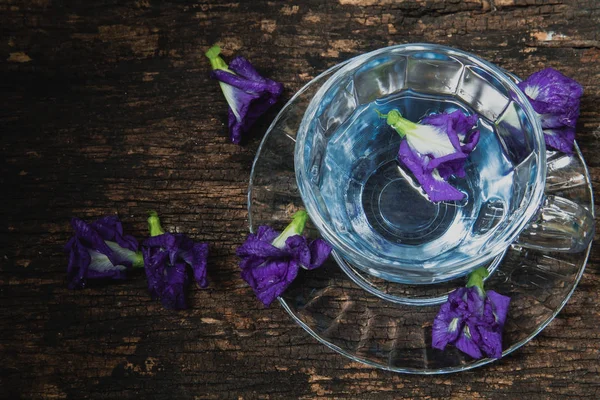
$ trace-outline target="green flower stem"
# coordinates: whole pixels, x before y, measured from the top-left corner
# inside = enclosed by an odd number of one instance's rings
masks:
[[[214,45],[205,53],[206,57],[210,60],[211,66],[214,70],[220,69],[231,72],[228,68],[227,64],[220,56],[221,49],[218,45]]]
[[[144,261],[143,256],[141,251],[137,251],[135,254],[135,258],[133,262],[133,268],[144,268]]]
[[[148,222],[148,226],[150,234],[151,237],[158,236],[164,234],[165,232],[162,227],[158,215],[155,211],[150,211],[149,213]]]
[[[479,293],[482,297],[486,294],[483,288],[484,284],[483,279],[485,279],[489,274],[488,270],[484,267],[480,267],[469,275],[468,281],[465,287],[477,287]]]
[[[273,246],[279,248],[283,248],[287,239],[292,236],[302,234],[307,220],[309,215],[304,210],[300,210],[294,214],[292,222],[288,225],[280,235],[272,242]]]
[[[126,248],[121,247],[118,243],[111,241],[104,241],[107,246],[115,253],[121,258],[128,260],[132,265],[132,267],[137,268],[144,267],[144,263],[143,256],[141,251],[136,252]],[[108,261],[107,257],[103,255],[100,256],[103,257]]]
[[[386,119],[386,123],[390,126],[395,129],[400,136],[402,138],[413,131],[418,128],[419,124],[412,122],[407,119],[402,117],[401,113],[397,110],[392,110],[387,114],[383,114],[376,110],[376,111],[380,118]]]

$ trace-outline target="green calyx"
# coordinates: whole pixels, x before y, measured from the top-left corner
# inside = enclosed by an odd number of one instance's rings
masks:
[[[405,118],[403,118],[401,113],[397,110],[390,110],[387,114],[383,114],[377,110],[375,110],[380,118],[385,119],[387,124],[396,130],[397,133],[402,137],[408,135],[420,125]]]
[[[291,222],[284,230],[272,243],[272,245],[278,248],[283,248],[287,239],[292,236],[296,235],[300,235],[304,230],[305,225],[308,218],[308,214],[304,210],[300,210],[295,213]]]
[[[133,268],[140,268],[144,267],[144,263],[143,256],[141,251],[133,251],[126,248],[121,247],[118,243],[111,241],[105,241],[105,244],[110,248],[112,252],[117,253],[118,257],[129,261],[132,265]],[[107,256],[101,255],[107,260],[105,261],[110,262],[106,257]]]
[[[143,268],[144,266],[144,261],[143,256],[141,251],[139,251],[135,253],[135,258],[133,262],[133,268]]]
[[[149,216],[147,220],[148,222],[148,227],[150,234],[151,237],[158,236],[164,234],[165,232],[162,227],[158,215],[155,211],[149,211]]]
[[[486,295],[483,287],[484,283],[483,281],[489,274],[488,270],[484,267],[480,267],[469,275],[468,280],[466,287],[476,287],[479,293],[482,297]]]
[[[213,69],[213,70],[220,69],[228,71],[228,66],[226,62],[220,57],[221,50],[219,46],[213,45],[205,54],[209,60]]]

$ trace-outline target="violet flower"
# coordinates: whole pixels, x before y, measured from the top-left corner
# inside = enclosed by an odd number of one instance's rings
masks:
[[[295,213],[292,221],[281,234],[267,226],[260,226],[256,234],[250,234],[244,243],[237,250],[237,255],[241,258],[240,265],[242,278],[251,286],[259,300],[266,306],[270,305],[277,297],[281,295],[296,277],[300,267],[309,270],[315,269],[323,264],[331,252],[331,247],[328,243],[321,239],[310,241],[302,235],[308,215],[302,210]]]
[[[213,46],[206,53],[213,69],[211,77],[218,80],[229,107],[229,125],[230,137],[233,143],[239,144],[243,135],[256,121],[262,115],[277,101],[283,91],[283,84],[263,77],[256,71],[249,61],[242,57],[235,57],[228,66],[219,55],[221,50],[218,46]]]
[[[469,154],[473,151],[479,140],[479,131],[474,128],[478,119],[476,115],[466,116],[460,109],[451,113],[433,114],[426,117],[419,123],[415,123],[403,118],[400,112],[394,109],[387,114],[379,114],[402,138],[398,155],[399,162],[410,170],[432,202],[460,200],[466,195],[446,182],[452,176],[465,177],[464,165]]]
[[[127,270],[136,267],[143,267],[143,260],[142,255],[138,250],[138,243],[135,238],[123,234],[123,228],[117,216],[105,216],[89,224],[79,218],[72,218],[71,223],[75,236],[71,238],[65,246],[65,251],[70,254],[67,271],[68,285],[69,289],[80,289],[85,287],[88,279],[125,279]]]
[[[551,148],[570,154],[573,152],[573,146],[575,135],[575,128],[579,113],[580,99],[584,91],[580,84],[556,70],[547,68],[533,74],[525,80],[518,84],[519,88],[525,93],[535,111],[540,119],[544,134],[546,145]]]
[[[485,353],[488,357],[497,358],[502,357],[502,333],[508,310],[510,298],[499,294],[491,290],[484,292],[483,287],[483,279],[489,274],[485,268],[479,268],[470,275],[466,287],[457,289],[449,294],[447,302],[441,306],[440,310],[433,323],[432,340],[432,346],[443,351],[448,344],[452,344],[460,350],[474,358],[481,358]]]
[[[166,308],[173,309],[186,309],[187,305],[185,297],[185,290],[189,284],[187,265],[191,267],[194,277],[199,287],[203,288],[207,286],[206,270],[208,251],[208,245],[204,243],[195,243],[185,235],[165,233],[161,226],[158,215],[152,211],[148,219],[148,223],[151,237],[143,243],[142,250],[150,295],[154,300],[159,299]]]

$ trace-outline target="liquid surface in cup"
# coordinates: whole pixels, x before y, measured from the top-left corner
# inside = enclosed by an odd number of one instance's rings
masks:
[[[336,72],[311,100],[298,131],[295,163],[297,182],[308,212],[323,237],[335,247],[337,255],[365,272],[387,280],[411,284],[426,284],[454,279],[487,262],[502,252],[515,238],[539,204],[541,175],[538,160],[546,155],[539,152],[539,132],[522,97],[502,72],[460,53],[427,45],[407,45],[363,55]],[[401,139],[374,110],[385,113],[397,108],[408,120],[419,123],[426,115],[457,110],[478,115],[479,143],[466,161],[466,178],[451,178],[449,183],[465,193],[463,201],[431,203],[409,171],[399,165],[396,159]]]
[[[510,207],[514,184],[515,165],[503,150],[493,124],[483,118],[479,119],[480,140],[476,148],[470,155],[465,165],[466,177],[461,179],[452,177],[449,182],[465,194],[464,200],[435,203],[429,201],[417,182],[406,168],[400,166],[396,158],[401,140],[398,134],[379,117],[375,110],[385,113],[397,108],[405,118],[417,122],[431,113],[449,112],[459,109],[468,114],[475,113],[473,109],[451,96],[433,96],[406,90],[389,97],[361,105],[334,131],[330,133],[322,157],[322,166],[313,177],[318,183],[323,204],[331,218],[332,228],[354,248],[376,254],[384,258],[424,261],[449,252],[446,259],[463,258],[483,247],[481,241],[488,240],[491,232],[504,220]]]

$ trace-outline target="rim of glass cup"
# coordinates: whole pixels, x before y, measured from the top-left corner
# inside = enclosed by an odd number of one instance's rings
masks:
[[[372,263],[356,249],[339,239],[335,233],[317,210],[316,200],[310,193],[308,185],[309,178],[303,168],[296,167],[305,164],[304,151],[309,122],[313,120],[318,109],[319,102],[342,74],[358,69],[365,61],[383,53],[395,51],[413,52],[426,51],[435,52],[446,56],[464,58],[476,66],[482,67],[514,93],[533,128],[534,145],[538,158],[535,185],[528,204],[516,221],[504,230],[502,234],[496,236],[493,244],[487,247],[487,251],[468,262],[462,260],[445,263],[443,270],[450,273],[440,273],[441,278],[434,280],[438,282],[453,279],[490,260],[505,250],[510,244],[514,243],[520,233],[532,219],[540,207],[544,193],[544,184],[546,177],[546,149],[541,124],[527,98],[512,79],[501,68],[470,53],[446,46],[424,43],[414,43],[389,46],[354,57],[329,69],[339,68],[319,89],[310,101],[297,133],[294,154],[294,162],[297,185],[303,202],[312,222],[327,241],[342,254],[347,254],[354,260],[353,264],[370,271],[372,269],[363,267]],[[421,270],[412,263],[394,262],[393,265],[405,270],[416,271]],[[425,282],[412,282],[416,284],[433,282],[429,279]]]

